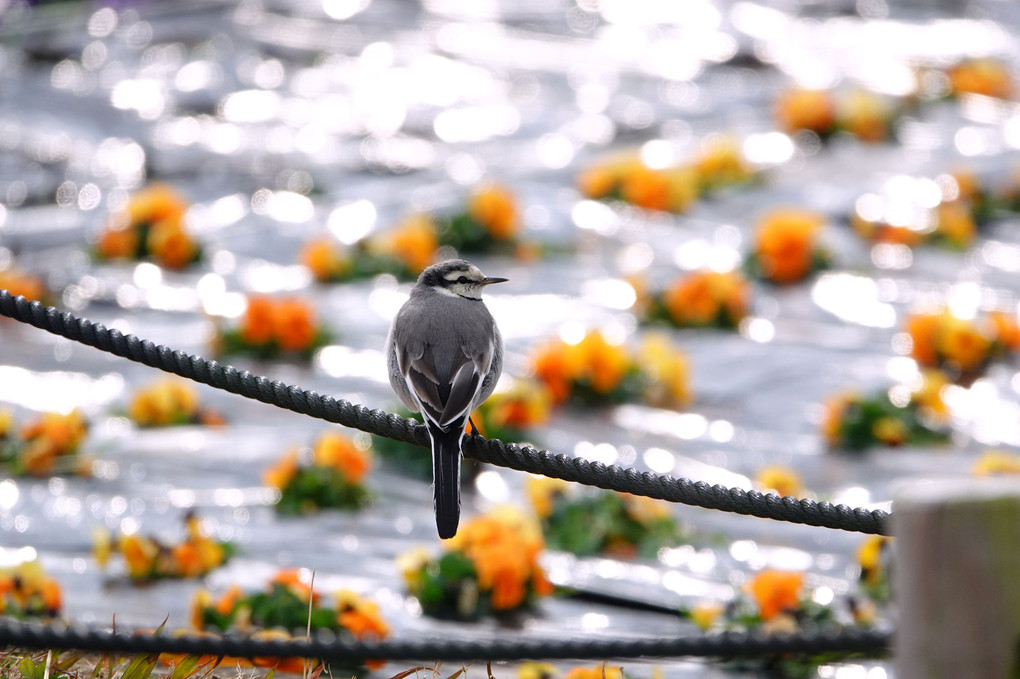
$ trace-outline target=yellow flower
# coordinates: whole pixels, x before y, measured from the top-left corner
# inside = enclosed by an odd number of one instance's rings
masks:
[[[424,570],[431,559],[429,551],[423,547],[415,547],[399,555],[396,560],[397,569],[403,577],[409,589],[412,593],[416,593]]]
[[[13,413],[7,410],[0,410],[0,439],[10,435],[13,431],[15,423]]]
[[[972,473],[979,476],[998,475],[1020,475],[1020,455],[997,449],[991,449],[984,452],[973,465]]]
[[[944,399],[944,393],[949,381],[945,374],[937,370],[923,370],[921,384],[912,392],[911,399],[919,408],[923,416],[929,419],[936,426],[947,422],[951,413],[948,405]]]
[[[336,594],[338,612],[337,621],[357,639],[363,639],[370,638],[376,640],[384,639],[389,635],[390,627],[382,617],[376,603],[365,598],[350,590],[340,590]]]
[[[885,140],[887,136],[891,114],[890,108],[880,96],[870,91],[858,89],[852,92],[846,100],[842,102],[838,108],[839,125],[862,141],[871,142],[880,142]]]
[[[783,131],[791,133],[803,130],[809,130],[821,134],[829,133],[835,122],[835,105],[830,94],[826,91],[802,89],[793,89],[782,93],[777,99],[774,111],[775,118]]]
[[[799,607],[805,576],[801,573],[787,572],[769,569],[761,572],[748,582],[745,588],[751,595],[757,605],[762,619],[768,621],[780,614],[796,611]]]
[[[711,628],[714,623],[718,619],[725,609],[724,604],[712,602],[710,603],[700,603],[693,606],[690,611],[690,615],[691,619],[701,630],[706,631]]]
[[[93,543],[92,555],[101,569],[105,569],[113,550],[112,536],[109,530],[102,527],[97,527],[92,531]]]
[[[197,629],[203,629],[204,612],[208,609],[213,607],[213,598],[211,593],[205,589],[197,589],[193,595],[190,612],[190,619],[193,627]]]
[[[755,483],[766,492],[773,491],[782,496],[800,497],[805,494],[801,477],[793,469],[780,465],[771,465],[759,469],[756,475]]]
[[[497,428],[510,427],[524,429],[544,423],[548,419],[552,403],[549,391],[534,382],[517,380],[509,390],[496,392],[485,401],[475,413],[480,416],[475,418],[476,424],[480,421]]]
[[[802,280],[811,272],[815,253],[817,236],[825,221],[823,216],[812,211],[793,208],[771,210],[759,219],[757,228],[755,250],[763,276],[777,284],[788,284]]]
[[[753,172],[746,163],[734,138],[726,136],[715,135],[705,140],[697,157],[694,166],[702,186],[708,189],[712,189],[745,181],[753,176]]]
[[[694,399],[690,386],[690,365],[686,354],[674,347],[666,334],[652,333],[647,336],[640,346],[637,356],[637,360],[641,370],[648,378],[649,382],[644,399],[652,406],[679,408],[686,406]]]
[[[909,436],[909,431],[906,424],[900,419],[896,417],[889,416],[878,419],[872,426],[872,433],[877,440],[886,445],[894,446],[903,444]]]
[[[891,544],[891,538],[884,536],[869,536],[858,548],[856,555],[857,561],[862,573],[862,579],[872,586],[877,585],[883,577],[882,566],[882,554]]]
[[[141,426],[164,426],[178,422],[190,420],[198,412],[198,392],[191,384],[175,378],[166,378],[138,391],[129,407],[129,417]]]
[[[516,201],[512,193],[504,187],[495,184],[491,184],[476,191],[470,196],[468,203],[468,213],[470,217],[484,226],[491,237],[498,240],[509,240],[516,236],[520,228],[518,212]]]
[[[624,504],[627,515],[638,523],[647,524],[662,519],[671,517],[672,510],[669,503],[662,500],[626,493],[619,493]]]
[[[536,475],[529,475],[525,481],[525,491],[533,508],[539,517],[546,518],[551,515],[555,501],[558,496],[567,492],[570,486],[565,480]]]
[[[525,662],[519,666],[517,674],[517,679],[556,679],[559,674],[555,666],[549,663],[531,662]]]

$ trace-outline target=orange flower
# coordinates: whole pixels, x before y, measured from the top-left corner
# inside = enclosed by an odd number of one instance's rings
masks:
[[[275,305],[272,299],[261,296],[249,296],[247,303],[247,308],[240,327],[242,337],[246,343],[253,345],[266,345],[272,340],[275,330]]]
[[[567,671],[562,679],[623,679],[624,676],[621,667],[612,667],[603,665],[591,667],[574,667]]]
[[[533,381],[514,381],[512,388],[506,391],[497,391],[478,408],[476,422],[481,421],[498,428],[506,427],[527,428],[543,423],[548,419],[552,403],[549,391]]]
[[[278,572],[271,581],[271,585],[282,585],[288,589],[301,600],[307,602],[311,596],[313,604],[317,603],[322,596],[317,593],[313,593],[304,574],[304,569],[286,569]]]
[[[151,227],[147,239],[147,250],[161,266],[172,269],[182,269],[194,261],[198,251],[197,246],[178,221],[172,220],[165,220],[154,223]]]
[[[299,452],[296,448],[292,448],[285,453],[277,463],[266,469],[263,473],[263,482],[265,485],[277,488],[281,490],[286,487],[297,473],[299,468]]]
[[[407,218],[386,233],[382,234],[373,242],[372,247],[403,262],[413,273],[418,274],[434,262],[436,250],[439,246],[436,228],[431,218],[425,214],[416,214]]]
[[[896,226],[880,221],[872,221],[865,219],[855,211],[850,215],[850,224],[854,231],[867,240],[877,243],[884,243],[905,245],[909,247],[914,247],[922,243],[927,235],[924,231],[906,226]]]
[[[599,393],[607,394],[617,388],[631,367],[631,360],[625,347],[608,343],[601,332],[593,331],[586,334],[580,343],[574,347],[581,358],[582,371],[580,377],[588,380],[593,390]]]
[[[251,659],[251,664],[256,667],[272,669],[278,673],[303,674],[311,667],[313,671],[311,676],[316,676],[315,667],[318,662],[299,657],[291,657],[285,658],[256,656]],[[291,641],[295,638],[287,631],[275,629],[258,630],[251,634],[252,639],[262,641]]]
[[[40,593],[43,603],[43,605],[47,612],[56,613],[62,608],[62,603],[63,599],[61,587],[57,581],[51,578],[46,578],[42,584]]]
[[[317,332],[317,328],[314,310],[306,303],[297,299],[285,299],[277,302],[273,310],[273,334],[278,344],[283,351],[299,352],[308,349],[314,342]]]
[[[797,282],[807,276],[811,271],[815,250],[817,234],[824,222],[824,217],[811,211],[796,209],[780,209],[769,212],[759,220],[756,241],[756,253],[764,276],[775,283],[786,284]]]
[[[849,391],[836,394],[828,399],[824,406],[824,415],[822,423],[822,432],[829,446],[836,447],[841,443],[841,435],[840,431],[844,414],[850,405],[861,400],[858,394]]]
[[[616,167],[604,164],[585,169],[579,174],[577,182],[579,190],[583,196],[593,199],[605,198],[615,190],[619,183],[619,173]]]
[[[446,548],[451,551],[461,551],[473,562],[478,576],[479,590],[489,593],[492,607],[496,610],[508,610],[521,605],[525,601],[529,582],[535,594],[542,596],[552,590],[537,562],[539,554],[544,547],[540,530],[534,522],[528,520],[521,514],[515,512],[502,514],[496,513],[476,518],[466,523],[453,538],[446,541]]]
[[[20,271],[15,268],[12,267],[0,270],[0,288],[5,289],[13,296],[23,295],[27,300],[41,301],[46,293],[45,287],[40,279]]]
[[[1015,87],[1012,76],[1004,65],[997,60],[988,58],[966,60],[950,68],[947,72],[949,78],[951,91],[954,95],[967,94],[978,94],[1003,99],[1009,99],[1012,95]]]
[[[301,249],[298,260],[311,271],[313,277],[320,282],[327,282],[341,278],[353,267],[353,262],[333,239],[326,237],[320,237],[309,241]]]
[[[939,204],[935,211],[935,219],[936,223],[935,234],[943,238],[956,248],[964,249],[970,245],[977,233],[977,227],[970,208],[963,201],[953,201]]]
[[[215,611],[221,615],[226,616],[231,614],[239,601],[244,597],[244,593],[240,586],[233,584],[220,598],[215,604]]]
[[[762,619],[766,622],[781,613],[787,613],[795,611],[799,606],[803,587],[804,577],[802,573],[786,572],[769,569],[761,572],[746,585],[746,589],[751,595],[757,605]]]
[[[199,549],[194,543],[188,542],[183,542],[174,546],[172,550],[172,558],[175,565],[175,570],[181,577],[190,578],[197,577],[206,572],[205,564],[201,561],[201,554]]]
[[[691,167],[678,167],[663,169],[652,169],[640,163],[634,163],[622,177],[620,189],[621,197],[627,202],[646,209],[675,212],[683,212],[697,197],[697,186],[698,176]]]
[[[920,366],[935,367],[938,363],[938,354],[936,340],[940,318],[938,314],[915,314],[909,316],[906,321],[905,328],[911,339],[911,356]]]
[[[130,224],[134,226],[144,223],[152,224],[166,220],[180,221],[188,207],[187,201],[171,186],[167,184],[156,182],[133,193],[129,200],[126,211]]]
[[[536,377],[546,386],[554,403],[558,404],[566,401],[572,390],[572,382],[577,376],[580,370],[576,354],[562,341],[557,339],[549,342],[538,349],[532,360],[532,366]]]
[[[663,301],[673,320],[679,324],[708,325],[715,323],[723,314],[734,323],[739,322],[747,313],[749,290],[748,283],[738,274],[703,271],[691,274],[679,280],[664,292]]]
[[[144,579],[150,576],[152,572],[159,553],[159,546],[152,540],[143,536],[133,535],[121,535],[119,542],[119,549],[127,565],[129,576],[133,579]]]
[[[498,185],[491,185],[476,191],[468,200],[468,213],[471,218],[485,226],[490,236],[498,240],[508,240],[515,237],[520,228],[518,212],[515,197],[505,188]]]
[[[823,134],[831,130],[835,122],[835,106],[830,94],[826,91],[802,89],[793,89],[781,94],[776,102],[774,113],[776,120],[784,131],[791,133],[801,130],[808,130]]]
[[[313,460],[315,465],[338,469],[350,483],[355,484],[360,482],[368,472],[371,466],[370,458],[354,444],[352,440],[338,432],[329,431],[322,434],[316,441],[313,447]]]
[[[937,338],[939,352],[949,364],[963,372],[971,371],[981,366],[989,356],[990,346],[990,341],[973,323],[956,317],[947,312],[940,316],[939,334]]]
[[[139,244],[139,235],[136,230],[127,226],[112,226],[104,229],[100,235],[96,248],[99,255],[107,259],[118,259],[134,257],[137,252]]]
[[[1020,325],[1015,314],[1011,314],[1000,311],[993,311],[988,313],[988,321],[992,329],[991,333],[995,340],[1007,350],[1013,352],[1020,351]]]
[[[349,590],[342,590],[336,593],[338,613],[338,622],[357,639],[372,638],[376,640],[381,640],[388,637],[390,630],[389,626],[383,618],[376,603],[366,599]]]

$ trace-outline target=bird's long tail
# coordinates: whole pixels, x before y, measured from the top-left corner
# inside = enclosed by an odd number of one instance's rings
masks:
[[[457,531],[460,514],[460,485],[461,443],[464,433],[464,420],[452,422],[445,431],[426,418],[432,442],[434,506],[439,537],[445,539],[453,537]]]

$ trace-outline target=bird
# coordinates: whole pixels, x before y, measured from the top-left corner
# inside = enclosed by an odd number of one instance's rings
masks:
[[[460,469],[463,438],[467,423],[476,432],[470,417],[473,411],[491,395],[501,374],[503,361],[503,340],[494,319],[482,300],[482,290],[492,284],[506,282],[507,278],[487,277],[474,265],[463,259],[449,259],[431,265],[421,273],[407,300],[396,314],[387,339],[387,365],[391,387],[407,408],[422,415],[430,436],[433,467],[434,508],[439,538],[448,539],[456,534],[460,516]]]

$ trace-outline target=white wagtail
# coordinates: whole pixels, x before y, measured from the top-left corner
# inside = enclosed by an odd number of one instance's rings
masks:
[[[422,414],[430,435],[433,466],[434,505],[439,536],[445,539],[456,535],[460,512],[460,476],[461,446],[466,424],[475,408],[491,394],[501,373],[503,354],[502,338],[493,318],[481,299],[483,287],[508,279],[487,277],[475,266],[462,259],[451,259],[428,267],[420,276],[408,299],[396,315],[387,340],[387,360],[391,386],[406,407]]]

